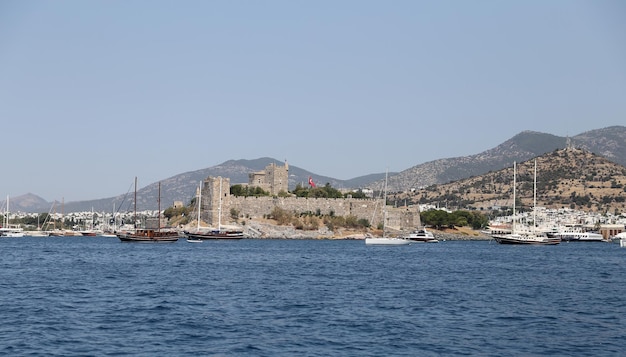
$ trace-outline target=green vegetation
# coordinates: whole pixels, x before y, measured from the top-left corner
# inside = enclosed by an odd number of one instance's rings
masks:
[[[321,198],[344,198],[344,195],[338,190],[334,188],[327,182],[326,185],[322,187],[306,188],[299,184],[296,187],[292,193],[298,197]]]
[[[370,227],[370,222],[366,219],[359,219],[355,216],[349,216],[345,217],[339,216],[335,216],[333,211],[323,216],[318,209],[315,213],[309,211],[300,213],[290,212],[279,207],[274,207],[271,213],[265,218],[274,219],[278,225],[292,225],[294,228],[304,230],[318,230],[321,224],[325,225],[330,230],[334,230],[338,228],[365,229]]]
[[[461,210],[450,213],[442,210],[429,210],[427,211],[421,212],[420,216],[422,224],[436,227],[438,229],[446,227],[450,228],[454,226],[470,226],[474,229],[478,229],[486,227],[488,224],[488,218],[482,213],[475,211],[467,211]]]
[[[246,186],[239,184],[231,186],[230,193],[235,196],[240,196],[247,197],[254,196],[252,197],[270,196],[270,193],[266,191],[259,187],[251,186]]]
[[[192,211],[192,206],[184,206],[175,208],[173,205],[164,210],[163,214],[169,221],[175,220],[177,224],[185,224],[189,223],[190,219],[190,214]]]

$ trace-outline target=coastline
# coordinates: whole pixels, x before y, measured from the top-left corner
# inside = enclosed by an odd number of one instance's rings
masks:
[[[296,229],[292,226],[283,226],[277,225],[267,222],[263,222],[248,220],[244,226],[244,230],[249,238],[258,239],[331,239],[340,240],[344,239],[355,240],[361,240],[366,238],[366,236],[374,234],[376,231],[366,231],[341,228],[333,231],[324,226],[316,230],[302,230]],[[438,230],[428,228],[439,241],[450,241],[454,240],[475,241],[491,240],[491,237],[473,229],[465,227],[457,227],[452,229]]]

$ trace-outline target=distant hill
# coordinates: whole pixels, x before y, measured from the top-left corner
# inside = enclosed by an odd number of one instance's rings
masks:
[[[286,163],[266,157],[253,160],[230,160],[212,167],[180,174],[161,181],[161,208],[164,209],[172,205],[176,200],[188,205],[195,194],[200,181],[209,176],[220,176],[230,178],[231,184],[248,183],[248,174],[250,173],[264,170],[269,164],[274,163],[281,166]],[[117,211],[133,211],[133,192],[132,182],[129,181],[131,191],[113,197],[87,201],[66,202],[62,204],[57,202],[54,209],[57,212],[73,212],[94,210],[98,212],[111,212],[114,204]],[[332,178],[318,175],[290,164],[288,186],[290,190],[295,188],[297,184],[308,185],[308,177],[311,176],[319,186],[327,183],[336,188],[364,187],[373,181],[377,181],[384,177],[384,173],[373,174],[349,180],[339,180]],[[21,196],[11,197],[11,211],[38,212],[49,212],[53,205],[35,195],[29,194]],[[154,210],[158,208],[158,181],[137,189],[137,210]]]
[[[530,131],[524,131],[492,149],[473,155],[468,156],[435,160],[412,167],[389,178],[388,183],[389,191],[407,191],[436,184],[447,183],[512,166],[514,161],[521,162],[567,146],[568,138]],[[583,133],[569,139],[571,146],[587,150],[626,167],[626,126],[615,126]]]
[[[571,148],[558,150],[536,157],[537,167],[537,205],[550,208],[571,208],[580,210],[616,213],[626,212],[626,168],[594,153],[580,149]],[[510,167],[445,184],[438,184],[410,193],[398,193],[389,195],[390,199],[409,204],[431,204],[437,206],[445,206],[451,209],[481,209],[486,210],[496,207],[513,207],[513,164]],[[534,166],[535,160],[531,159],[517,164],[517,181],[516,188],[517,206],[523,210],[529,210],[533,208],[534,188]]]
[[[390,192],[401,192],[437,184],[442,184],[459,180],[512,166],[513,161],[521,162],[567,146],[569,141],[571,146],[592,152],[622,166],[626,165],[626,126],[615,126],[589,131],[570,138],[530,131],[522,132],[492,149],[474,155],[436,160],[414,166],[398,173],[390,171],[388,185]],[[272,162],[284,166],[284,162],[265,157],[254,160],[230,160],[216,166],[179,174],[161,181],[161,196],[162,208],[169,207],[175,201],[181,201],[186,204],[190,202],[200,181],[208,176],[220,176],[230,178],[232,184],[248,182],[248,173],[262,170]],[[339,189],[350,189],[382,187],[385,173],[375,173],[347,180],[340,180],[324,176],[320,176],[289,163],[289,189],[293,189],[299,183],[306,185],[310,175],[318,185],[328,184]],[[114,205],[123,211],[131,211],[133,192],[126,192],[114,197],[88,201],[66,202],[63,207],[64,212],[87,211],[92,210],[110,212]],[[52,205],[34,194],[11,197],[11,211],[48,212]],[[138,189],[138,199],[137,206],[139,210],[157,209],[158,181]],[[55,211],[62,211],[58,203]]]
[[[25,212],[48,212],[52,207],[52,203],[48,202],[42,198],[32,193],[28,193],[23,195],[12,197],[9,198],[9,208],[10,212],[16,212],[20,211]],[[6,200],[2,200],[2,204],[0,206],[0,210],[3,211],[6,209]]]

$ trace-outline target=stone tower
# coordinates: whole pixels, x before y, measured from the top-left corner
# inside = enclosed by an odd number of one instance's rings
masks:
[[[279,166],[274,163],[269,164],[263,171],[255,172],[249,174],[249,181],[248,185],[262,188],[264,191],[268,191],[272,196],[276,196],[281,191],[288,192],[288,165],[286,161],[284,166]]]
[[[214,177],[209,176],[202,182],[201,203],[201,219],[213,228],[219,228],[220,225],[227,223],[230,213],[230,178]]]

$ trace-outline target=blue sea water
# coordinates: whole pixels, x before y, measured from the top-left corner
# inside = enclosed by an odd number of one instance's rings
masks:
[[[486,356],[626,356],[626,250],[613,243],[565,243],[555,246],[505,246],[486,241],[455,241],[394,247],[365,246],[364,241],[302,240],[250,240],[189,243],[183,240],[173,244],[144,244],[120,243],[116,238],[0,238],[0,355],[13,356],[440,356],[463,355]]]

